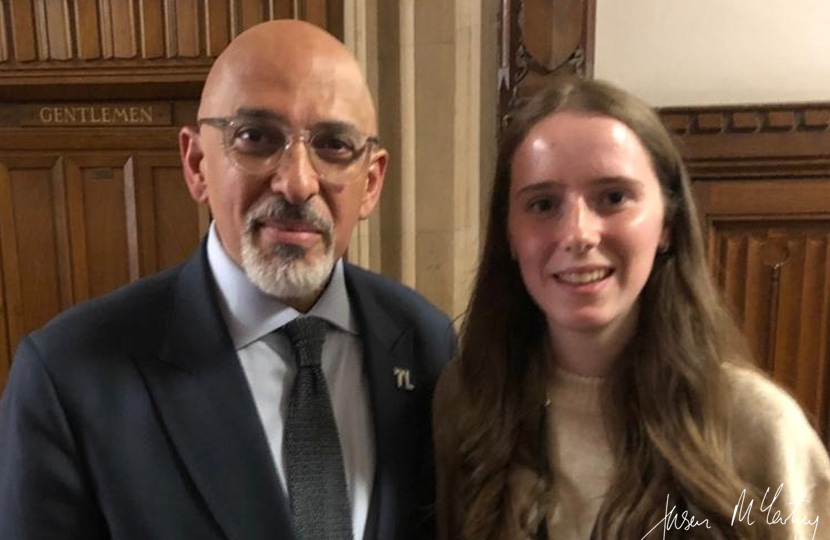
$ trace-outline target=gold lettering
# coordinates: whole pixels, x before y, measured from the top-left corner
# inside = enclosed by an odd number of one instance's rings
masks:
[[[49,124],[53,122],[53,118],[52,109],[48,107],[41,107],[39,111],[39,117],[41,122],[45,124]]]
[[[87,118],[86,114],[87,110],[87,107],[79,107],[81,114],[81,123],[84,124],[87,122]]]
[[[102,113],[102,118],[104,123],[110,123],[112,122],[111,115],[112,110],[111,107],[102,107],[101,111]]]
[[[127,123],[129,120],[127,112],[125,107],[115,107],[113,113],[115,122]]]
[[[76,116],[77,108],[72,108],[66,107],[65,110],[66,122],[69,123],[76,123]]]
[[[130,123],[139,123],[139,112],[138,107],[133,106],[129,108],[130,114]]]
[[[100,111],[96,108],[96,107],[92,106],[94,107],[90,107],[90,122],[96,124],[101,122],[100,115],[99,117],[96,113]]]
[[[142,123],[152,123],[152,106],[147,106],[149,107],[142,107],[140,111],[141,111],[142,119]]]
[[[65,123],[65,119],[64,115],[65,111],[65,108],[55,107],[54,110],[54,117],[55,123],[61,124]]]

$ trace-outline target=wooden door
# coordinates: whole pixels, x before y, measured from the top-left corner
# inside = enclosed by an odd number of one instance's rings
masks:
[[[751,344],[758,365],[793,393],[830,447],[830,103],[665,109],[662,117],[678,136],[693,178],[695,192],[704,225],[711,271]]]
[[[830,177],[820,179],[791,179],[711,182],[698,182],[695,187],[707,228],[707,247],[713,274],[744,331],[759,365],[792,392],[826,436],[828,432],[828,406],[830,402]]]
[[[343,0],[73,0],[0,0],[0,393],[4,387],[14,350],[21,338],[69,306],[178,263],[194,251],[208,224],[208,211],[192,202],[184,186],[177,151],[177,127],[194,122],[201,86],[214,59],[234,37],[254,24],[270,19],[291,18],[306,20],[343,39],[345,6]]]
[[[4,384],[14,347],[24,335],[41,326],[60,311],[76,303],[108,292],[129,282],[179,263],[192,253],[207,227],[208,214],[191,200],[183,180],[175,140],[175,129],[169,129],[148,138],[143,145],[157,148],[135,148],[131,141],[134,133],[106,129],[107,146],[94,152],[83,149],[95,133],[78,133],[69,138],[44,131],[28,135],[39,140],[17,140],[19,146],[47,148],[32,150],[0,150],[0,365],[0,385]],[[73,140],[76,148],[59,148]]]

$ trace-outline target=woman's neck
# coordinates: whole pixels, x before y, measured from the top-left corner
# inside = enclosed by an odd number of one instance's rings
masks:
[[[635,308],[624,316],[603,327],[589,330],[573,330],[549,325],[549,338],[553,361],[562,368],[570,372],[587,377],[603,377],[608,373],[636,332],[639,311]]]

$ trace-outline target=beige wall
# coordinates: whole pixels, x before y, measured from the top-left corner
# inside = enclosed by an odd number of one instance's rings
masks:
[[[597,0],[595,77],[612,81],[637,94],[655,106],[816,101],[830,100],[830,0]]]
[[[350,247],[349,257],[353,261],[398,280],[417,289],[454,318],[464,311],[478,258],[482,200],[482,176],[491,174],[496,122],[497,0],[358,0],[346,3],[346,41],[364,66],[378,106],[381,140],[392,156],[380,206],[371,219],[360,226]]]

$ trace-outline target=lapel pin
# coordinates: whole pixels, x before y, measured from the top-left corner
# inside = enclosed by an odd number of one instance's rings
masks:
[[[393,371],[396,381],[396,385],[398,389],[403,389],[409,391],[413,390],[415,386],[411,384],[410,375],[410,370],[398,367],[394,367]]]

